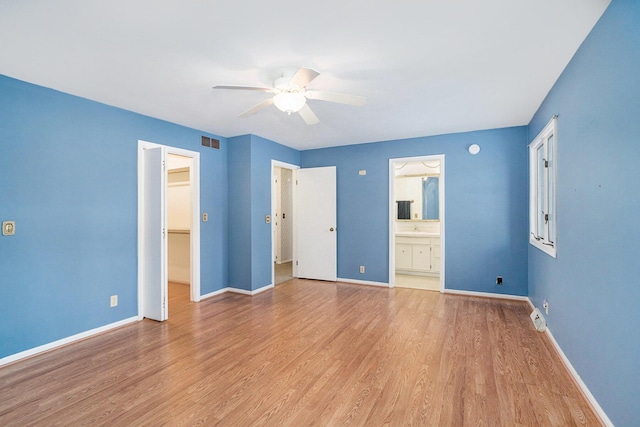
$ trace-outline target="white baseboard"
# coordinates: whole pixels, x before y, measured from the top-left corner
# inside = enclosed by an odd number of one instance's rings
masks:
[[[236,288],[230,287],[226,288],[228,292],[238,293],[240,294],[252,296],[273,288],[274,288],[274,284],[270,284],[263,287],[256,289],[252,291]]]
[[[445,289],[443,293],[450,294],[483,297],[487,298],[502,299],[521,301],[529,301],[529,298],[525,296],[521,296],[505,294],[492,293],[472,291],[460,290],[449,289]]]
[[[142,320],[142,316],[135,316],[114,323],[90,330],[46,344],[1,358],[0,359],[0,366],[33,356],[37,354],[63,346],[125,325],[126,324]],[[212,297],[227,292],[232,292],[252,296],[275,287],[271,284],[252,291],[228,287],[200,296],[200,300]]]
[[[614,424],[613,424],[586,385],[558,344],[548,327],[544,330],[547,335],[566,368],[595,412],[605,426],[610,427],[614,427]]]
[[[381,282],[367,281],[352,279],[341,278],[337,278],[337,281],[347,283],[362,285],[374,286],[383,287],[389,288],[391,286],[387,283]]]
[[[123,320],[100,327],[77,334],[49,343],[11,355],[5,357],[0,359],[0,366],[1,366],[45,352],[95,335],[138,321],[138,316],[134,316]]]
[[[230,288],[226,287],[216,291],[202,295],[200,296],[200,300],[213,297],[230,291]]]
[[[274,285],[270,284],[261,288],[251,291],[243,289],[231,287],[226,287],[221,289],[201,296],[201,300],[209,298],[228,292],[234,293],[251,296],[255,295],[270,289],[274,289]]]

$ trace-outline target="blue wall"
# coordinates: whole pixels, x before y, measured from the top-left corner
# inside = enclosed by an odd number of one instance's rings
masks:
[[[228,184],[229,201],[228,212],[229,248],[229,286],[240,289],[251,290],[251,278],[252,274],[251,263],[251,245],[252,241],[251,216],[251,136],[246,135],[237,137],[229,138],[228,169],[229,173]]]
[[[272,247],[271,224],[265,223],[265,216],[271,214],[271,161],[275,160],[299,166],[300,155],[298,151],[266,139],[252,135],[229,138],[229,226],[230,234],[229,257],[229,267],[230,287],[252,291],[272,284]]]
[[[445,154],[445,159],[446,289],[527,295],[528,198],[527,128],[523,127],[510,128],[338,147],[305,151],[301,153],[302,167],[337,166],[338,277],[343,278],[388,283],[389,243],[389,158]],[[467,147],[475,143],[481,145],[481,152],[475,156],[468,154]],[[504,286],[495,286],[495,279],[500,274],[504,279]],[[359,265],[365,265],[366,274],[359,274]],[[366,168],[367,174],[362,176],[357,173]]]
[[[638,330],[640,319],[637,264],[640,257],[640,139],[640,2],[614,0],[569,64],[529,125],[529,139],[534,138],[554,113],[558,115],[558,181],[557,196],[558,214],[557,259],[551,258],[531,246],[529,250],[529,283],[531,300],[540,308],[545,297],[549,302],[548,325],[563,350],[607,414],[617,426],[640,426],[640,334]]]
[[[137,315],[137,143],[140,139],[201,152],[201,210],[210,213],[210,221],[201,225],[201,290],[203,295],[230,286],[253,291],[271,283],[271,233],[263,217],[270,212],[271,158],[305,167],[336,165],[338,182],[338,277],[387,283],[388,279],[388,158],[444,154],[446,198],[446,288],[530,296],[537,307],[549,300],[548,323],[553,335],[615,425],[640,425],[637,403],[640,392],[640,340],[638,336],[640,288],[633,265],[640,258],[639,195],[640,123],[640,2],[613,0],[528,126],[340,147],[300,152],[250,134],[221,141],[220,151],[199,146],[202,132],[0,76],[0,220],[17,220],[17,236],[0,238],[0,358]],[[558,114],[558,259],[552,259],[528,244],[528,210],[527,144],[554,114]],[[467,147],[475,142],[483,148],[477,156],[468,155]],[[119,294],[119,306],[110,309],[107,302],[112,294]],[[495,286],[495,276],[503,275],[504,286]],[[366,265],[366,274],[358,274],[359,265]]]
[[[227,286],[226,230],[227,178],[226,140],[221,139],[221,150],[206,149],[200,146],[201,132],[5,77],[0,77],[0,220],[16,220],[16,236],[0,236],[0,358],[137,315],[137,146],[140,139],[201,152],[201,210],[211,212],[210,221],[201,225],[201,245],[202,255],[201,286],[203,294]],[[109,308],[109,296],[119,295],[119,306]]]

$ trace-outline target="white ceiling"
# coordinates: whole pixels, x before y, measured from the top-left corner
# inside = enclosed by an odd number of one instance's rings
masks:
[[[252,133],[297,149],[306,149],[527,124],[570,59],[611,0],[377,0],[265,1],[175,0],[55,0],[0,0],[0,73],[12,77],[226,137]],[[274,77],[294,72],[301,65],[322,73],[309,88],[364,95],[369,102],[361,108],[310,100],[309,104],[322,122],[308,127],[298,115],[288,116],[272,106],[247,119],[237,115],[270,95],[260,92],[212,90],[212,85],[271,85]]]

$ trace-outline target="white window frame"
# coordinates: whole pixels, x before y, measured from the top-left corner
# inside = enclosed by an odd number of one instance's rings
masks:
[[[529,145],[530,199],[529,203],[530,231],[530,244],[555,258],[557,251],[557,211],[556,207],[557,145],[557,116],[554,116],[551,120]]]

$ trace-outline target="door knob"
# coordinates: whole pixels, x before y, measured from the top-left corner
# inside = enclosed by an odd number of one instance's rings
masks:
[[[332,227],[329,229],[332,233],[334,230],[334,228]]]

